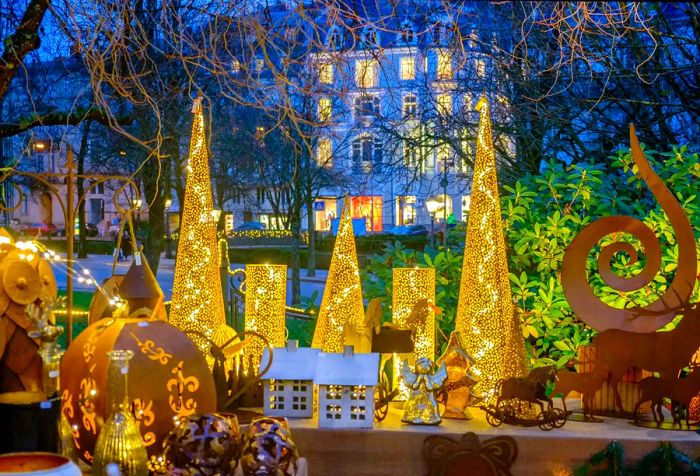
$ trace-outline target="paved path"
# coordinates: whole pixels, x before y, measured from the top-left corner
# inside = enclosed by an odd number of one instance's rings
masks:
[[[89,255],[86,259],[76,259],[75,269],[80,272],[84,269],[88,269],[91,276],[100,283],[111,276],[113,261],[112,256],[104,255]],[[301,296],[310,296],[317,290],[317,303],[320,303],[327,275],[327,270],[317,270],[316,277],[306,277],[307,270],[301,269]],[[173,285],[175,260],[161,258],[156,274],[156,278],[165,294],[166,300],[170,299]],[[66,276],[65,267],[59,265],[53,269],[60,289],[66,289]],[[115,274],[125,274],[130,266],[130,261],[118,262],[115,270]],[[74,279],[74,289],[82,291],[94,290],[94,286],[89,286]],[[291,281],[289,279],[287,293],[289,302],[291,294]],[[232,268],[243,268],[244,264],[232,264]],[[291,269],[288,274],[291,278]],[[62,257],[65,261],[65,253]]]

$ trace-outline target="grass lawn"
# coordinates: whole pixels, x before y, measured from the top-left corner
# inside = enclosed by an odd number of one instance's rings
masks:
[[[309,321],[287,317],[286,321],[286,325],[288,332],[288,338],[298,340],[300,346],[310,346],[316,321]],[[79,311],[87,311],[92,297],[93,293],[85,291],[74,291],[74,310]],[[86,316],[75,316],[73,324],[73,340],[88,326]],[[57,324],[67,327],[66,316],[57,316]],[[60,345],[65,349],[66,347],[66,333],[64,333],[59,340]],[[65,290],[59,290],[59,296],[65,296]]]
[[[92,297],[93,293],[84,291],[74,291],[73,295],[74,303],[74,310],[81,311],[87,311]],[[78,316],[73,318],[73,338],[75,339],[87,326],[87,316]],[[57,316],[57,324],[67,327],[66,316]],[[66,332],[59,338],[59,343],[64,350],[66,347]],[[65,296],[65,290],[59,290],[59,296]]]

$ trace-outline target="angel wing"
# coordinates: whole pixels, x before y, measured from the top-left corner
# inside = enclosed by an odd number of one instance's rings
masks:
[[[447,378],[447,374],[446,367],[444,362],[442,362],[438,370],[433,374],[429,376],[430,390],[437,389],[441,387]]]
[[[411,387],[417,382],[418,375],[412,371],[409,367],[407,360],[402,360],[400,368],[400,373],[407,386]]]

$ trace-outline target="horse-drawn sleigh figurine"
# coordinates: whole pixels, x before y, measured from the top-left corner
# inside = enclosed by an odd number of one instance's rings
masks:
[[[521,426],[538,426],[543,430],[548,431],[554,428],[560,428],[565,424],[567,417],[567,412],[559,408],[555,408],[551,399],[546,394],[547,383],[556,381],[556,369],[553,365],[532,370],[529,375],[523,378],[515,377],[504,379],[499,382],[496,389],[498,395],[495,405],[484,406],[480,407],[486,412],[486,422],[495,427],[505,423]],[[533,404],[539,406],[540,411],[534,418],[525,416],[532,413],[527,411]]]

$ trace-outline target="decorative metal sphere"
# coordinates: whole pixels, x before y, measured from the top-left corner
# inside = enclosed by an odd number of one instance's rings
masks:
[[[214,412],[201,415],[193,415],[180,420],[164,442],[164,454],[167,466],[167,474],[189,476],[233,476],[237,463],[241,438],[237,420],[235,416],[225,416]]]
[[[253,420],[243,435],[243,443],[241,455],[241,466],[244,476],[288,476],[296,474],[296,462],[298,458],[297,448],[291,437],[286,420],[266,417],[262,417]]]

